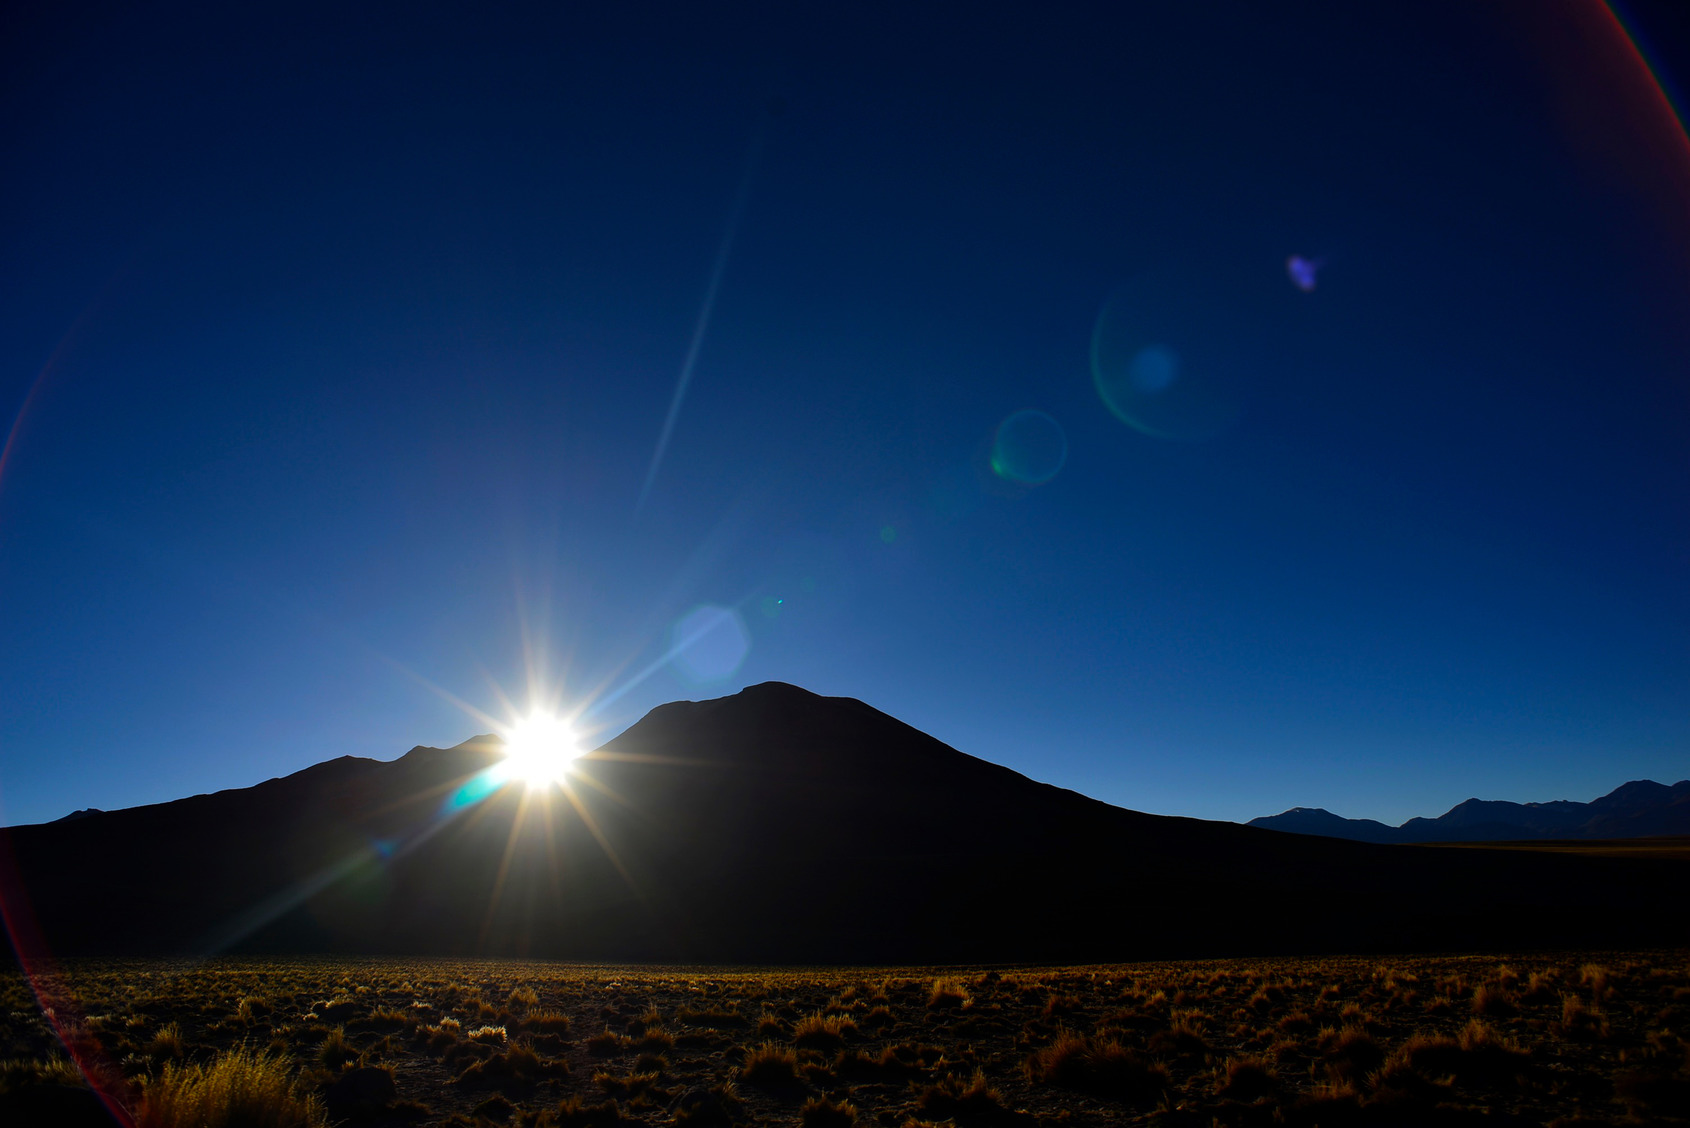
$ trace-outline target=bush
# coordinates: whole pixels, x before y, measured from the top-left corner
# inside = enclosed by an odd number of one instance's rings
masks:
[[[1001,1102],[1001,1094],[989,1085],[983,1073],[977,1070],[968,1084],[964,1085],[956,1076],[946,1075],[937,1085],[928,1087],[918,1100],[918,1108],[925,1115],[940,1119],[949,1119],[961,1124],[988,1123],[1004,1119],[1007,1113]]]
[[[857,1026],[849,1016],[813,1014],[800,1020],[794,1028],[794,1041],[797,1046],[828,1051],[836,1050],[843,1044],[846,1038],[857,1033]]]
[[[1484,983],[1475,990],[1471,1004],[1474,1015],[1500,1017],[1517,1013],[1517,1009],[1508,994],[1503,988]]]
[[[849,1128],[856,1124],[858,1113],[856,1107],[846,1100],[836,1105],[825,1096],[808,1100],[804,1105],[800,1114],[802,1128]]]
[[[183,1057],[186,1051],[186,1044],[179,1024],[172,1022],[160,1028],[147,1043],[145,1052],[156,1059],[177,1059]]]
[[[165,1065],[161,1074],[143,1084],[135,1116],[138,1128],[327,1128],[323,1107],[316,1096],[302,1091],[289,1060],[266,1053],[251,1054],[243,1047],[219,1056],[207,1065]]]
[[[1322,1031],[1318,1044],[1319,1051],[1325,1059],[1329,1075],[1336,1081],[1351,1082],[1360,1080],[1383,1064],[1384,1056],[1382,1049],[1368,1032],[1357,1026],[1346,1026],[1337,1032],[1327,1028]]]
[[[1167,1069],[1159,1063],[1147,1062],[1114,1040],[1095,1040],[1064,1029],[1051,1045],[1035,1052],[1025,1065],[1029,1081],[1119,1098],[1133,1103],[1151,1103],[1170,1086]]]
[[[931,1009],[958,1009],[967,1006],[971,1001],[961,981],[956,979],[939,978],[934,980],[926,1006]]]
[[[331,1070],[339,1070],[345,1062],[359,1057],[359,1051],[348,1042],[343,1028],[336,1027],[328,1032],[318,1051],[318,1060],[325,1067]]]
[[[459,1077],[456,1082],[463,1087],[495,1087],[512,1084],[526,1086],[533,1085],[554,1071],[554,1066],[542,1061],[532,1049],[524,1045],[512,1044],[502,1053],[470,1065]],[[568,1072],[567,1061],[556,1063],[560,1072]]]
[[[1222,1098],[1249,1102],[1272,1094],[1278,1089],[1279,1079],[1272,1065],[1262,1058],[1250,1056],[1239,1058],[1228,1058],[1223,1077],[1217,1085],[1216,1094]]]
[[[740,1078],[747,1083],[765,1087],[793,1085],[798,1081],[796,1054],[793,1050],[770,1042],[765,1042],[747,1054],[740,1071]]]
[[[629,1039],[612,1031],[607,1027],[604,1031],[588,1038],[586,1044],[589,1053],[595,1056],[610,1056],[630,1048],[631,1044]]]
[[[539,1122],[542,1128],[600,1128],[611,1125],[619,1125],[627,1122],[617,1105],[612,1101],[589,1105],[578,1095],[566,1099],[554,1110],[543,1115]]]
[[[557,1011],[543,1010],[530,1012],[524,1021],[525,1028],[534,1032],[562,1035],[568,1032],[571,1022],[567,1015]]]

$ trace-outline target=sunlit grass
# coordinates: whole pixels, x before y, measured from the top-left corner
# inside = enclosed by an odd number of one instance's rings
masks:
[[[136,1115],[137,1128],[326,1128],[323,1102],[314,1094],[303,1091],[290,1059],[264,1052],[252,1053],[243,1046],[221,1054],[207,1064],[166,1064],[160,1074],[142,1084]]]

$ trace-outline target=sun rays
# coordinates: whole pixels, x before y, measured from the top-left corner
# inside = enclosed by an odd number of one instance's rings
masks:
[[[569,722],[559,716],[536,709],[505,730],[505,757],[503,769],[510,779],[523,782],[530,790],[543,790],[564,782],[572,764],[581,754],[578,738]]]

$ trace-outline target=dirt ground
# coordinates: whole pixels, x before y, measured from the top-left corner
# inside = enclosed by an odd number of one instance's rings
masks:
[[[0,979],[0,1089],[42,1083],[66,1039],[135,1093],[167,1067],[210,1063],[240,1047],[281,1057],[325,1104],[329,1122],[356,1125],[754,1124],[859,1125],[1123,1124],[1218,1125],[1478,1124],[1565,1125],[1690,1123],[1690,951],[1446,957],[1272,959],[1050,968],[796,969],[615,967],[511,962],[331,959],[77,962],[62,967],[52,1017],[20,974]]]

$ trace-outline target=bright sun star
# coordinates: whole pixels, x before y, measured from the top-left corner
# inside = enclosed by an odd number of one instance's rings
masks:
[[[553,715],[536,712],[505,729],[506,768],[509,778],[522,780],[532,789],[541,789],[562,781],[567,774],[568,766],[581,752],[574,733],[567,722]]]

